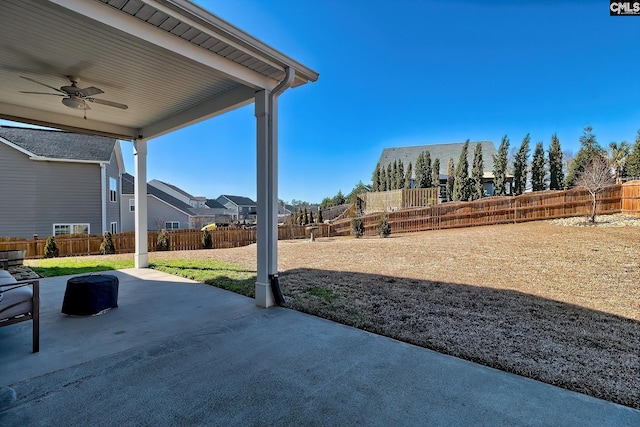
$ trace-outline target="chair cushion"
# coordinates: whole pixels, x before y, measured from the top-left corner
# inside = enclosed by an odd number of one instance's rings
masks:
[[[33,291],[31,286],[22,286],[17,288],[7,290],[0,287],[0,290],[3,294],[3,298],[0,304],[0,319],[9,318],[32,311],[32,303]]]
[[[16,279],[6,270],[4,270],[0,269],[0,286],[9,284],[16,283]],[[3,299],[3,293],[1,287],[0,290],[0,303]]]

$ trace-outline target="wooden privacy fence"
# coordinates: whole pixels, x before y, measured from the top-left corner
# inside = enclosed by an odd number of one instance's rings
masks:
[[[634,180],[626,183],[622,185],[621,205],[622,213],[634,215],[640,215],[640,180]]]
[[[103,237],[96,235],[68,235],[64,236],[56,236],[55,240],[59,251],[59,256],[95,255],[100,253],[100,247]],[[229,248],[249,245],[256,242],[256,229],[230,229],[220,228],[210,232],[212,239],[212,248]],[[0,251],[19,250],[26,250],[26,258],[42,258],[47,239],[0,238]],[[169,251],[202,249],[202,231],[190,229],[166,231],[169,235]],[[116,253],[133,253],[135,249],[135,232],[124,232],[112,235],[112,240],[116,249]],[[310,237],[310,230],[303,226],[287,226],[278,228],[279,240],[303,239]],[[156,252],[156,244],[159,231],[148,231],[148,252]],[[325,237],[329,235],[329,226],[325,224],[315,224],[313,232],[315,237]]]
[[[438,188],[413,188],[411,189],[401,189],[378,192],[372,192],[364,193],[364,208],[365,214],[380,212],[391,211],[416,207],[422,207],[435,205],[439,202],[438,195]]]
[[[452,202],[421,208],[386,213],[392,232],[409,232],[488,225],[511,223],[587,215],[591,212],[592,200],[589,193],[581,188],[565,191],[552,191],[536,192],[513,197],[491,197],[469,202]],[[621,213],[621,185],[612,185],[597,196],[599,214]],[[365,235],[377,235],[377,226],[384,213],[361,216],[364,223]],[[331,230],[332,236],[350,235],[350,218],[333,223]]]

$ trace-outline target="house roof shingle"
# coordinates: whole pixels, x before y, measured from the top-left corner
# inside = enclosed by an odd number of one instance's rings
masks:
[[[223,197],[229,200],[235,204],[239,206],[256,206],[256,202],[251,199],[247,197],[240,196],[226,195],[222,195],[219,197]]]
[[[63,131],[4,126],[0,126],[0,136],[8,141],[37,156],[52,159],[57,159],[74,161],[109,162],[117,139]]]
[[[404,147],[386,148],[383,150],[379,160],[380,165],[386,167],[391,163],[398,159],[402,160],[405,170],[410,162],[415,176],[415,165],[419,154],[427,150],[429,151],[432,161],[437,158],[440,160],[440,172],[446,174],[447,165],[449,158],[453,158],[454,163],[458,163],[460,155],[464,142],[459,143],[437,144]],[[469,142],[467,158],[469,165],[469,171],[473,166],[474,152],[477,144],[482,144],[482,154],[484,167],[484,171],[489,172],[493,171],[493,157],[497,152],[491,141]]]
[[[220,209],[225,209],[225,206],[220,203],[215,199],[207,199],[205,203],[206,206],[213,209],[215,208]]]

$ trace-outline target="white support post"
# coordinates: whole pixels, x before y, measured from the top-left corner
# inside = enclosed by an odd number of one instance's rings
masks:
[[[256,297],[256,305],[266,308],[275,304],[270,281],[270,275],[277,273],[277,242],[278,238],[277,219],[277,181],[278,163],[277,138],[273,138],[273,131],[272,114],[270,102],[270,91],[264,90],[255,93],[255,114],[257,122],[257,279],[255,291]]]
[[[135,171],[134,197],[135,209],[135,268],[146,268],[149,266],[148,257],[148,250],[147,199],[147,139],[136,139],[133,145],[134,149]]]

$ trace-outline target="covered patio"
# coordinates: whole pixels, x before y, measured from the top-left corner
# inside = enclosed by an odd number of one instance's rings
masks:
[[[105,273],[118,276],[120,283],[119,307],[99,316],[71,317],[60,314],[67,276],[41,280],[41,351],[31,355],[30,322],[0,329],[0,425],[59,426],[116,425],[121,426],[228,425],[364,425],[369,426],[416,425],[632,426],[640,423],[639,411],[490,368],[281,307],[263,310],[247,297],[149,269],[131,269]]]
[[[255,103],[257,167],[258,260],[256,290],[256,304],[264,308],[274,305],[270,279],[277,271],[278,97],[287,89],[318,80],[317,73],[189,1],[179,0],[9,0],[0,2],[0,118],[8,120],[133,141],[135,162],[136,268],[148,267],[146,182],[148,142],[157,137],[249,104]],[[210,144],[215,152],[214,139]]]

